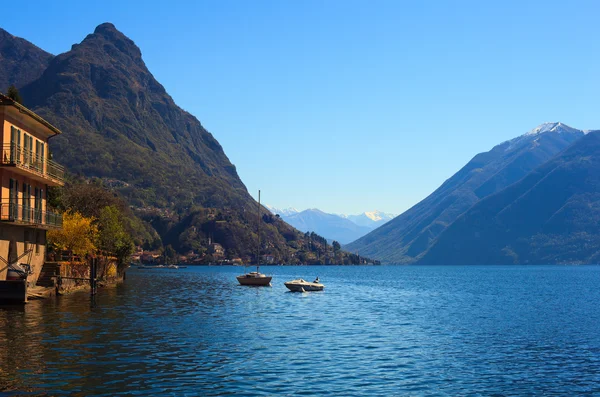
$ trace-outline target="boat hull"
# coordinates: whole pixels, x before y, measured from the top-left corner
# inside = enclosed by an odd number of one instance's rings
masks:
[[[290,282],[285,282],[284,284],[290,291],[295,292],[308,292],[321,291],[324,289],[324,285],[319,283],[302,282],[292,281]]]
[[[272,277],[263,275],[258,276],[245,274],[246,275],[241,275],[236,277],[240,285],[247,286],[270,286],[271,284]]]

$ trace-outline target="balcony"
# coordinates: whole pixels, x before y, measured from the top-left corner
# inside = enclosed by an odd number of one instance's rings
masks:
[[[9,202],[0,204],[0,222],[8,222],[17,224],[42,228],[46,229],[55,228],[61,228],[63,222],[62,215],[48,211],[44,211],[28,206],[24,206]]]
[[[27,177],[37,180],[50,186],[60,186],[64,185],[64,179],[65,171],[64,167],[53,161],[40,156],[28,149],[12,144],[6,144],[2,146],[2,151],[0,154],[0,166],[7,166],[14,167],[15,172]]]

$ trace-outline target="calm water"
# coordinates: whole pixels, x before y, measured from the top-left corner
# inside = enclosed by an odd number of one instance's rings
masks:
[[[93,306],[86,292],[55,300],[30,302],[23,308],[0,308],[0,391],[0,395],[26,394],[55,395],[171,395],[182,396],[245,395],[498,395],[580,395],[600,393],[600,266],[560,267],[383,267],[274,267],[263,269],[274,276],[272,289],[239,287],[234,277],[241,268],[204,267],[175,270],[130,270],[125,284],[100,290]],[[319,275],[327,290],[320,293],[287,293],[283,281],[300,276],[309,279]]]

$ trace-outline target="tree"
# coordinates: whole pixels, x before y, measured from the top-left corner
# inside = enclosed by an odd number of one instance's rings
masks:
[[[341,246],[339,242],[334,240],[332,243],[333,251],[333,257],[334,262],[338,263],[342,263],[342,261],[340,257],[341,251]]]
[[[47,206],[53,210],[65,210],[63,203],[63,187],[57,186],[49,186],[47,190]]]
[[[100,215],[98,219],[98,228],[99,232],[98,241],[98,247],[105,255],[108,254],[114,255],[117,259],[117,270],[119,274],[125,269],[127,263],[134,249],[132,238],[126,231],[122,219],[122,214],[120,210],[113,206],[107,206],[100,211]]]
[[[335,254],[341,250],[341,246],[339,242],[334,240],[332,243],[333,249]]]
[[[75,212],[79,212],[84,216],[99,219],[102,211],[105,207],[111,206],[117,209],[124,229],[131,237],[135,245],[143,245],[146,241],[148,246],[158,248],[163,245],[157,233],[151,226],[135,215],[120,196],[103,185],[101,181],[97,180],[90,180],[74,177],[70,177],[70,179],[64,187],[52,187],[48,189],[48,205],[53,209],[65,211],[70,210]]]
[[[14,85],[12,85],[8,88],[7,92],[7,96],[11,99],[20,104],[22,104],[22,99],[18,90]]]
[[[165,259],[165,263],[169,264],[174,263],[177,261],[177,254],[176,252],[171,245],[167,245],[163,253],[164,259]]]
[[[64,250],[69,251],[70,261],[73,262],[75,255],[81,257],[94,253],[96,249],[95,243],[98,237],[98,231],[97,227],[94,223],[94,219],[90,217],[85,217],[78,212],[67,211],[63,215],[63,225],[62,229],[48,231],[47,237],[49,244],[59,250]]]
[[[92,217],[98,219],[103,209],[107,207],[112,206],[123,212],[126,206],[124,202],[116,195],[107,189],[99,183],[94,182],[88,183],[69,183],[63,190],[61,199],[65,208],[70,209],[75,209],[80,212],[85,216]]]

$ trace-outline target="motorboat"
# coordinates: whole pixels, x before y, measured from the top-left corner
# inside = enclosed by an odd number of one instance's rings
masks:
[[[261,273],[257,271],[254,272],[249,272],[242,275],[236,277],[240,285],[249,286],[269,286],[273,277]]]
[[[321,291],[324,289],[324,285],[320,281],[318,277],[312,282],[310,282],[303,279],[297,279],[283,283],[290,291],[295,292],[300,292]]]

